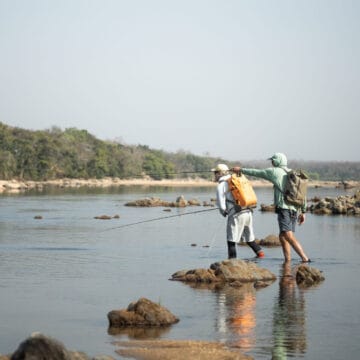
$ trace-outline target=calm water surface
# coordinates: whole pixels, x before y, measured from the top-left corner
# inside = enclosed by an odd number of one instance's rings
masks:
[[[297,235],[309,255],[314,261],[313,266],[323,271],[326,281],[314,289],[302,290],[282,275],[284,271],[280,248],[266,249],[266,258],[258,261],[260,265],[269,269],[279,277],[270,287],[255,291],[250,285],[240,289],[225,289],[218,291],[194,288],[168,279],[178,270],[209,266],[213,262],[226,259],[225,220],[216,210],[191,215],[174,217],[127,227],[122,225],[160,217],[167,217],[208,208],[195,207],[164,212],[162,208],[131,208],[123,205],[128,201],[149,196],[156,196],[173,202],[178,195],[209,201],[214,195],[214,188],[125,188],[103,190],[78,190],[50,191],[46,193],[0,196],[0,353],[12,352],[31,332],[38,331],[59,339],[70,349],[82,350],[91,355],[108,354],[116,357],[114,341],[138,338],[185,339],[219,341],[242,350],[257,359],[271,359],[273,353],[280,359],[357,359],[360,349],[360,285],[359,281],[360,259],[360,218],[344,216],[317,216],[309,214],[305,225],[297,228]],[[115,334],[108,333],[107,313],[111,310],[123,308],[141,297],[146,297],[165,306],[180,318],[180,322],[168,329],[137,333],[128,331]],[[277,233],[276,215],[255,210],[254,215],[256,237],[261,238]],[[340,189],[310,189],[310,196],[335,196],[346,193]],[[272,203],[272,189],[257,189],[259,203]],[[237,257],[249,259],[253,256],[249,248],[240,246]],[[103,215],[120,215],[119,219],[97,220],[93,217]],[[43,216],[43,220],[34,220],[35,215]],[[294,254],[293,267],[299,262]]]

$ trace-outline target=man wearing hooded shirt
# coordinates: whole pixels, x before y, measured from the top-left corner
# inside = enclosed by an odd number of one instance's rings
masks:
[[[291,260],[291,246],[301,258],[303,262],[309,262],[310,260],[305,253],[301,245],[294,235],[296,222],[297,219],[300,226],[305,220],[306,203],[300,210],[300,214],[298,216],[298,209],[292,205],[286,204],[284,198],[282,190],[285,186],[287,174],[290,170],[287,166],[287,159],[285,155],[281,153],[275,153],[272,157],[267,159],[272,161],[273,167],[262,169],[254,169],[235,167],[232,170],[236,172],[241,172],[246,175],[262,178],[271,182],[274,186],[274,203],[276,207],[276,212],[278,216],[278,221],[280,233],[279,237],[286,262]]]
[[[228,166],[224,164],[219,164],[212,170],[214,173],[215,179],[218,183],[217,188],[217,203],[220,212],[225,218],[227,215],[227,227],[226,232],[227,236],[228,256],[229,259],[236,258],[236,244],[241,241],[245,240],[249,247],[253,250],[257,257],[261,258],[264,257],[264,253],[259,245],[255,242],[255,238],[253,228],[252,210],[246,208],[241,210],[235,207],[234,203],[234,199],[229,189],[228,180],[231,177]]]

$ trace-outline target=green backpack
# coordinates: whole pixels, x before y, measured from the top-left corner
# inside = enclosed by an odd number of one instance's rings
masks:
[[[301,170],[293,170],[287,171],[284,169],[286,171],[287,175],[286,181],[283,190],[279,189],[284,195],[284,199],[286,204],[295,206],[299,208],[303,206],[306,201],[308,180],[308,176]]]

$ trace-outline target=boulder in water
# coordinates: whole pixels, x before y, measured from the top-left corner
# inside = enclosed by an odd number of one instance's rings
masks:
[[[130,303],[127,309],[117,310],[113,310],[108,313],[109,327],[136,327],[167,326],[178,322],[180,320],[164,307],[145,298],[141,298],[136,302]]]
[[[237,259],[231,259],[211,264],[209,269],[196,269],[179,271],[173,274],[170,280],[180,281],[190,283],[201,283],[205,284],[220,283],[229,283],[238,282],[242,283],[262,281],[269,282],[275,281],[276,276],[268,270],[260,267],[254,262]]]

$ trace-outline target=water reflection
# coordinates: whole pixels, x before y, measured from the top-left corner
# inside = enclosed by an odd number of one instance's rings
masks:
[[[218,292],[219,311],[219,315],[216,320],[217,322],[217,328],[221,336],[221,341],[228,341],[229,338],[233,339],[229,345],[232,347],[237,347],[247,352],[252,350],[255,346],[256,308],[256,291],[252,283],[250,284],[245,284],[238,288],[227,286]]]
[[[291,262],[285,262],[282,267],[279,282],[279,295],[274,308],[273,327],[273,339],[274,343],[272,359],[275,360],[282,359],[286,359],[288,355],[301,355],[305,354],[307,345],[306,340],[305,310],[306,310],[304,294],[303,290],[298,287],[291,266]]]
[[[142,340],[143,339],[154,339],[159,338],[163,336],[170,331],[170,327],[147,327],[143,328],[139,327],[128,327],[124,328],[108,327],[108,334],[114,336],[126,336],[130,339]]]

